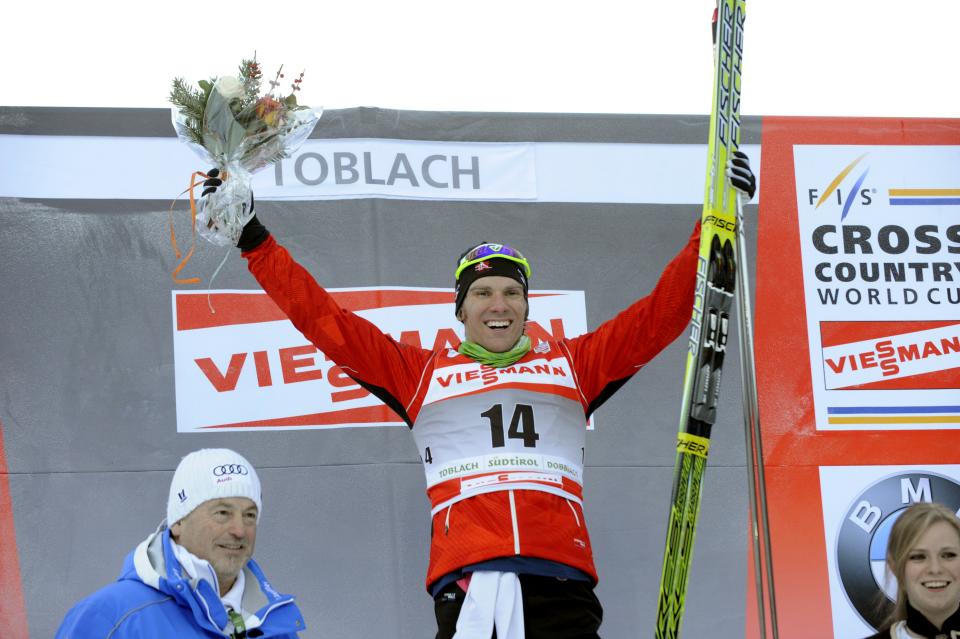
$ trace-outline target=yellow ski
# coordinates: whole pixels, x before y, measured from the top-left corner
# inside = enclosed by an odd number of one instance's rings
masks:
[[[662,571],[655,637],[659,639],[676,639],[680,633],[704,472],[709,450],[711,428],[715,420],[721,373],[725,351],[736,276],[736,238],[737,192],[730,186],[725,174],[728,156],[739,147],[740,133],[739,116],[745,0],[719,0],[714,23],[714,95],[709,127],[708,158],[695,298],[686,364],[671,504]]]

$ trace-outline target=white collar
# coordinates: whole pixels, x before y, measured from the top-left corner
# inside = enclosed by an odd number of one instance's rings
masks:
[[[220,589],[218,579],[215,571],[209,562],[196,556],[182,546],[171,539],[171,543],[176,557],[194,587],[202,580],[207,581],[219,596]],[[225,607],[230,607],[242,615],[244,614],[241,605],[245,584],[245,572],[241,570],[230,590],[220,598]]]
[[[221,597],[221,600],[227,608],[231,608],[246,618],[246,615],[242,608],[242,600],[245,584],[245,575],[242,569],[238,574],[236,579],[232,587],[226,594]]]
[[[907,627],[905,619],[894,624],[891,628],[891,634],[894,639],[922,639],[922,636],[914,633]]]

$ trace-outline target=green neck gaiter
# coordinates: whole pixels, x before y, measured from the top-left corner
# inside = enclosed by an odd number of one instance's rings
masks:
[[[491,352],[474,342],[468,341],[463,341],[459,347],[458,352],[477,361],[482,364],[492,367],[497,368],[508,366],[514,363],[523,357],[531,349],[531,339],[526,335],[522,335],[513,348],[508,351],[499,353]]]

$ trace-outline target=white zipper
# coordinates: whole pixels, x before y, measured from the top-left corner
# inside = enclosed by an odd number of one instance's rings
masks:
[[[450,516],[453,504],[450,504],[447,509],[445,520],[444,535],[448,534],[449,528]]]
[[[570,500],[569,499],[565,499],[565,500],[572,512],[576,521],[578,528],[581,527],[580,522],[579,516],[578,516],[574,506]]]
[[[509,495],[509,499],[514,540],[514,555],[520,555],[520,546],[519,533],[516,509],[514,494],[514,490],[508,490]]]

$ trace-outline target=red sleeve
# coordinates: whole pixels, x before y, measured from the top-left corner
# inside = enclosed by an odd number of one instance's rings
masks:
[[[254,250],[241,253],[248,261],[248,268],[263,289],[304,336],[328,356],[349,375],[366,386],[395,410],[397,403],[405,408],[415,393],[423,370],[431,355],[430,351],[398,342],[368,321],[340,307],[328,292],[271,236]]]
[[[614,390],[676,339],[691,321],[700,237],[700,224],[698,220],[687,243],[665,268],[651,293],[635,302],[616,316],[593,331],[567,341],[580,385],[591,411]]]

